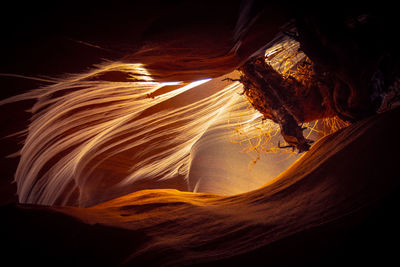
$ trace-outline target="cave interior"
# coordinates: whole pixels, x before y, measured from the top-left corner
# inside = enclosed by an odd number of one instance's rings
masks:
[[[1,18],[2,35],[1,100],[43,86],[45,77],[57,77],[69,73],[81,73],[105,61],[113,61],[144,64],[155,81],[181,81],[188,83],[207,78],[216,78],[238,70],[241,77],[232,79],[243,84],[243,93],[262,116],[279,124],[284,143],[277,146],[304,154],[302,161],[307,167],[293,166],[299,173],[311,171],[313,163],[320,168],[301,183],[288,174],[267,188],[264,195],[250,194],[230,199],[232,208],[255,205],[276,202],[276,210],[292,205],[287,214],[298,217],[283,216],[275,223],[296,231],[279,232],[281,228],[264,237],[275,241],[265,242],[250,238],[268,231],[268,223],[257,222],[263,213],[254,212],[253,222],[234,234],[216,237],[197,245],[183,243],[179,246],[180,235],[173,236],[177,242],[152,244],[155,235],[163,235],[164,224],[126,226],[124,216],[114,214],[113,207],[128,212],[141,213],[133,200],[127,200],[124,210],[117,202],[91,209],[50,206],[20,203],[13,177],[19,161],[19,157],[7,157],[23,147],[24,137],[12,134],[28,128],[31,117],[26,111],[32,106],[33,100],[1,105],[1,137],[1,144],[0,211],[1,215],[2,259],[16,264],[116,266],[122,264],[217,266],[224,264],[236,265],[307,266],[361,265],[373,262],[379,265],[398,262],[399,221],[397,213],[399,202],[398,161],[399,113],[397,108],[400,98],[400,57],[397,40],[398,25],[396,8],[386,3],[295,3],[266,3],[262,1],[167,1],[152,0],[148,1],[116,1],[105,4],[59,3],[28,3],[23,5],[12,3],[2,11],[10,14]],[[271,66],[272,56],[264,54],[267,49],[286,39],[300,44],[297,52],[304,55],[286,75]],[[315,145],[303,135],[302,124],[325,118],[336,118],[349,126]],[[297,227],[292,221],[302,222],[303,206],[314,205],[302,200],[310,198],[316,194],[325,195],[313,219],[335,212],[335,218]],[[186,229],[214,218],[204,213],[199,203],[194,209],[200,220],[175,217]],[[117,71],[97,76],[100,81],[125,82],[127,77]],[[316,181],[318,177],[331,183],[326,191],[314,192],[310,188],[322,188]],[[161,205],[160,214],[154,213],[151,205],[148,212],[156,220],[170,211]],[[219,247],[241,242],[245,245],[228,251]],[[332,199],[349,195],[341,202],[331,206]],[[197,199],[180,200],[193,206]],[[214,220],[222,224],[230,219],[219,218]],[[298,204],[289,201],[291,191]],[[224,203],[211,197],[210,203]],[[186,206],[180,212],[191,214]],[[258,241],[261,245],[247,245]],[[157,198],[150,198],[157,205]]]

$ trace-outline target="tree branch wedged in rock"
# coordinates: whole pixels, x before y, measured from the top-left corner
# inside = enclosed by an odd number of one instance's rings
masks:
[[[302,8],[295,17],[295,29],[284,34],[300,42],[300,50],[306,55],[312,69],[310,77],[306,85],[299,78],[280,74],[267,64],[264,57],[252,58],[239,69],[242,73],[240,81],[244,86],[244,92],[254,107],[268,119],[272,120],[280,125],[282,136],[289,145],[281,148],[288,147],[297,148],[299,152],[307,151],[311,141],[304,138],[300,124],[318,119],[337,116],[342,120],[348,122],[355,122],[375,114],[379,111],[386,102],[390,103],[397,101],[395,89],[400,76],[399,60],[400,54],[397,47],[393,45],[390,30],[394,26],[390,23],[383,23],[387,20],[378,13],[360,13],[360,10],[337,12],[324,14],[316,13]],[[390,93],[393,95],[391,100],[386,98]]]
[[[244,93],[249,99],[254,108],[264,115],[264,118],[269,119],[279,124],[281,129],[281,133],[284,139],[288,143],[288,147],[296,148],[299,153],[309,150],[310,145],[313,141],[305,138],[303,134],[304,128],[299,125],[304,121],[304,115],[296,95],[301,91],[305,91],[307,89],[294,79],[285,79],[269,65],[265,61],[265,57],[258,57],[250,60],[243,65],[239,70],[242,74],[240,80],[244,87]]]

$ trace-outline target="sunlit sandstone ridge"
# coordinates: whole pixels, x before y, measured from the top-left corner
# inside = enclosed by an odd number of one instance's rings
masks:
[[[259,113],[250,108],[246,98],[240,95],[242,85],[236,82],[224,81],[223,77],[184,84],[177,82],[154,82],[141,64],[112,63],[103,65],[90,72],[61,78],[48,86],[3,101],[3,103],[33,99],[38,100],[32,109],[33,120],[26,132],[27,136],[20,154],[21,158],[15,177],[18,187],[19,201],[26,203],[89,206],[140,189],[167,187],[193,191],[203,191],[222,194],[233,194],[257,188],[276,175],[297,157],[279,154],[275,159],[267,156],[253,169],[249,169],[252,157],[240,152],[244,147],[239,143],[250,142],[260,134],[260,128],[278,127],[262,121]],[[110,74],[121,73],[126,76],[126,81],[109,81]],[[238,138],[237,127],[246,136]],[[235,72],[224,77],[236,77]]]

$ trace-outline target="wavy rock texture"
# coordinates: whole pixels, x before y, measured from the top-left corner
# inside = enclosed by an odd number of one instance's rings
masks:
[[[166,266],[221,263],[239,264],[261,262],[275,266],[295,265],[306,266],[321,264],[325,265],[376,261],[380,263],[395,259],[395,248],[386,240],[395,240],[399,235],[392,208],[398,204],[397,192],[399,188],[398,171],[396,154],[400,145],[394,142],[388,147],[387,140],[396,140],[400,133],[400,129],[392,124],[400,119],[400,110],[396,109],[361,121],[323,138],[287,170],[270,183],[255,191],[227,197],[209,194],[191,193],[174,190],[148,190],[134,193],[88,208],[54,207],[19,205],[2,207],[4,217],[2,229],[6,242],[15,246],[8,250],[27,256],[28,262],[53,263],[71,263],[113,266],[125,263],[130,265],[143,264]]]
[[[395,265],[398,260],[399,220],[397,214],[399,204],[398,143],[400,110],[397,109],[363,120],[322,139],[289,169],[267,185],[251,192],[230,196],[191,193],[174,190],[147,190],[134,193],[88,208],[57,207],[17,204],[15,185],[9,183],[19,159],[2,158],[0,203],[13,203],[0,208],[1,257],[4,262],[11,262],[16,265],[75,266],[117,266],[122,264],[152,266],[211,265],[332,266],[374,264],[378,266]],[[140,3],[132,2],[121,5],[100,5],[84,7],[73,3],[59,5],[15,4],[11,13],[13,20],[3,15],[1,23],[4,36],[1,46],[2,57],[1,74],[18,74],[2,76],[2,100],[53,81],[45,76],[35,80],[22,80],[21,77],[42,75],[59,76],[64,72],[83,73],[90,65],[106,61],[143,62],[158,81],[183,80],[187,82],[199,79],[223,75],[238,67],[252,55],[266,47],[273,39],[300,4],[287,9],[281,4],[259,6],[261,1],[253,1],[254,5],[246,5],[246,1],[200,1],[188,6],[184,0],[168,4],[164,1],[148,1]],[[372,10],[383,19],[383,26],[378,22],[372,36],[366,29],[361,44],[375,40],[372,46],[378,52],[371,60],[390,70],[391,64],[398,68],[397,42],[393,42],[397,28],[397,9],[375,4],[365,10]],[[333,55],[342,55],[334,59],[345,67],[340,74],[353,84],[371,79],[361,79],[363,61],[346,45],[343,53],[340,39],[311,39],[332,45]],[[1,106],[1,137],[26,128],[29,117],[24,112],[32,103]],[[327,11],[334,13],[343,10],[342,5],[321,3],[314,11],[309,4],[302,9],[313,11],[331,26],[331,17],[324,18]],[[1,140],[2,156],[15,152],[16,141],[23,142],[22,137],[9,140]],[[393,53],[393,62],[379,59],[381,47]],[[100,77],[108,81],[124,81],[126,77],[116,74]],[[317,54],[320,50],[312,42],[308,49]],[[356,55],[353,64],[347,64],[348,55]],[[364,59],[369,59],[369,50],[361,50]],[[312,60],[326,59],[320,55],[313,55]],[[346,102],[346,94],[337,96]],[[362,22],[362,17],[356,17],[357,21]]]

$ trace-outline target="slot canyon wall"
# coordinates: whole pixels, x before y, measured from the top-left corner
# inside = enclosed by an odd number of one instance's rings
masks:
[[[343,5],[271,3],[260,1],[124,1],[106,4],[28,4],[22,7],[13,3],[9,8],[10,18],[1,17],[3,40],[1,46],[2,62],[0,66],[1,100],[48,84],[68,73],[82,73],[103,62],[142,63],[156,82],[182,81],[187,83],[207,78],[217,78],[240,68],[244,77],[241,81],[246,87],[246,64],[256,57],[264,57],[265,50],[285,39],[296,40],[312,65],[312,86],[303,90],[307,95],[291,94],[285,103],[296,101],[300,111],[286,107],[298,126],[304,122],[336,116],[352,125],[326,137],[313,146],[299,161],[272,182],[254,191],[232,196],[187,193],[171,190],[140,191],[90,208],[52,207],[18,203],[16,184],[12,182],[20,158],[8,156],[22,148],[25,135],[12,135],[29,127],[31,114],[27,113],[34,103],[34,99],[1,105],[1,136],[10,136],[1,140],[0,214],[4,249],[1,254],[12,261],[31,262],[53,265],[57,262],[80,265],[89,264],[112,266],[123,264],[178,265],[269,263],[273,266],[326,266],[350,262],[354,264],[371,262],[380,263],[396,260],[394,242],[399,236],[396,214],[399,186],[397,179],[399,109],[392,110],[386,96],[393,94],[391,101],[399,100],[394,88],[398,80],[400,59],[396,39],[397,24],[395,8],[385,4]],[[91,81],[128,82],[133,78],[123,71],[116,70],[96,74]],[[267,118],[273,119],[270,105],[259,105],[257,109]]]

